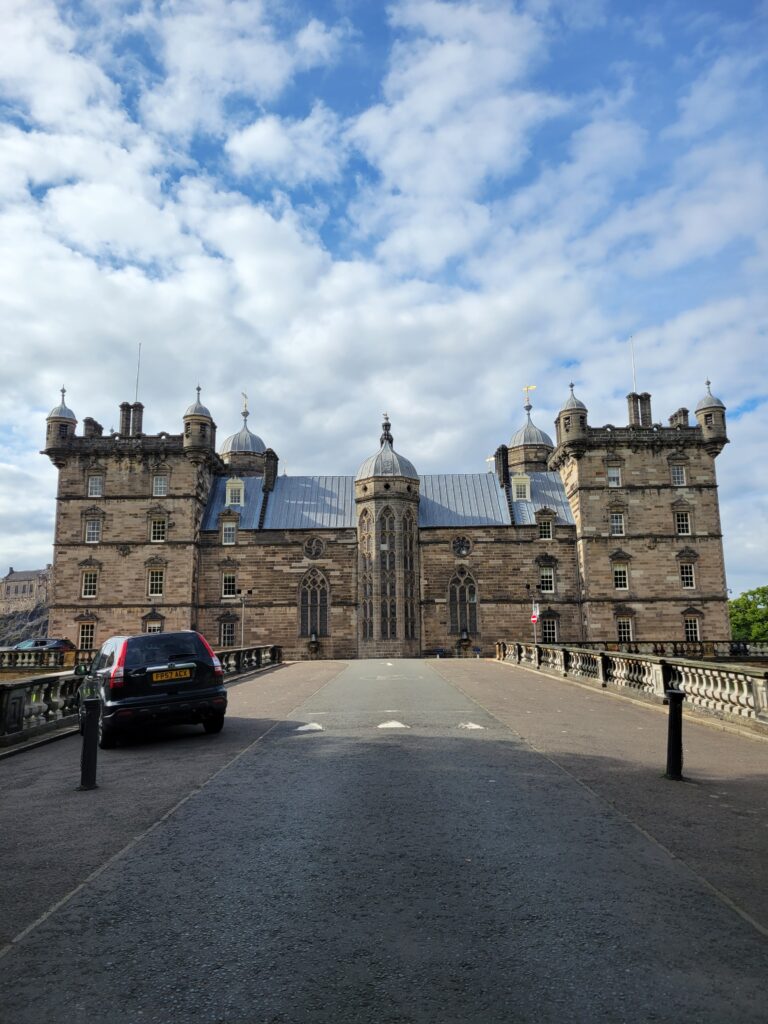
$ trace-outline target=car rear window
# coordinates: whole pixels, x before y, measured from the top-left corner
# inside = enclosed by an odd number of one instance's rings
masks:
[[[211,661],[208,653],[198,635],[192,632],[181,634],[153,634],[129,639],[126,653],[125,668],[129,670],[167,663],[173,661],[198,660]]]

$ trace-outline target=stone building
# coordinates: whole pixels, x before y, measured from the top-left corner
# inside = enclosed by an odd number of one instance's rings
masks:
[[[197,627],[218,647],[280,643],[287,657],[399,657],[442,651],[490,654],[499,637],[536,637],[544,641],[675,639],[723,639],[730,634],[714,459],[727,442],[724,405],[710,393],[709,384],[690,424],[686,408],[676,411],[666,427],[652,421],[650,394],[628,395],[628,426],[591,427],[586,406],[571,391],[556,419],[556,442],[532,423],[529,402],[524,423],[496,452],[494,472],[422,475],[394,446],[391,421],[385,416],[378,448],[352,476],[280,476],[277,454],[249,429],[244,408],[242,428],[216,447],[216,423],[198,396],[182,417],[182,433],[144,434],[142,403],[120,405],[120,431],[105,436],[101,425],[87,417],[78,436],[76,415],[62,402],[48,415],[45,453],[60,470],[49,630],[88,648],[115,634]]]
[[[48,598],[48,586],[52,567],[48,565],[45,569],[19,571],[11,567],[6,575],[0,579],[0,614],[4,615],[31,610],[39,605],[46,605]]]

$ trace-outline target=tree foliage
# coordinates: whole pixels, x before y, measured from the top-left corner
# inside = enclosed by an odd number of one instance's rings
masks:
[[[758,642],[756,641],[768,642],[768,585],[745,592],[737,598],[729,601],[729,611],[733,640]]]

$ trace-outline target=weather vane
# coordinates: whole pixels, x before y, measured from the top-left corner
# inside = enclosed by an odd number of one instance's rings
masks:
[[[240,392],[243,400],[243,405],[242,414],[247,417],[248,412],[248,408],[247,403],[248,397],[245,392]]]
[[[536,389],[536,385],[527,385],[522,389],[525,394],[525,398],[526,400],[525,404],[528,405],[530,404],[530,392]]]

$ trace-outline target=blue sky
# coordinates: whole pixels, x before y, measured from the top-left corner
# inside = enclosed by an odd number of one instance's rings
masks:
[[[534,420],[548,431],[573,379],[595,425],[626,422],[625,396],[632,384],[628,338],[633,335],[639,388],[652,392],[654,419],[663,423],[681,404],[693,409],[708,379],[731,411],[728,446],[718,461],[729,586],[735,593],[768,582],[766,307],[768,164],[766,126],[766,2],[610,2],[606,0],[396,0],[388,5],[346,0],[151,0],[72,2],[6,0],[0,51],[0,316],[6,354],[0,412],[0,566],[33,567],[50,561],[56,472],[39,453],[47,414],[64,383],[75,414],[116,427],[118,403],[132,398],[139,341],[146,431],[175,430],[199,380],[223,437],[239,428],[240,391],[249,392],[250,426],[276,450],[289,473],[351,473],[377,443],[381,411],[390,412],[397,447],[423,472],[473,470],[522,423],[523,385],[536,383]]]

